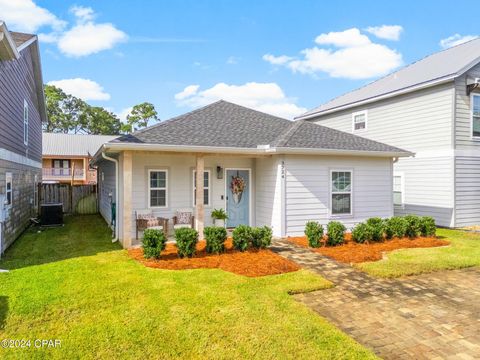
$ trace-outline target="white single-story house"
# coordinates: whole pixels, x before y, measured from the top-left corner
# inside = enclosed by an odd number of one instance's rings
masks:
[[[115,233],[125,248],[136,243],[135,212],[149,209],[157,216],[171,219],[178,209],[191,208],[195,215],[195,225],[202,238],[203,227],[212,224],[210,214],[213,209],[224,208],[228,214],[227,227],[234,227],[240,224],[272,227],[275,236],[289,236],[302,235],[306,221],[315,220],[325,224],[331,220],[341,220],[348,228],[372,216],[388,217],[393,215],[393,163],[400,157],[413,156],[410,152],[372,140],[304,121],[290,121],[224,101],[220,101],[128,135],[121,136],[103,145],[91,161],[98,167],[100,205],[101,213],[108,223],[112,222],[112,203],[117,203]],[[196,193],[195,184],[199,185]]]

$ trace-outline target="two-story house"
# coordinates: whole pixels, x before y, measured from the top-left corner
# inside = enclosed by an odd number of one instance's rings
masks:
[[[37,185],[41,180],[42,132],[42,122],[47,120],[37,36],[33,35],[13,32],[9,31],[4,23],[0,20],[0,254],[14,241],[29,224],[29,219],[36,214],[37,204]]]
[[[43,133],[42,152],[42,183],[66,183],[74,185],[89,184],[97,184],[97,173],[96,169],[90,166],[90,161],[100,146],[119,136],[70,134],[58,133]]]
[[[396,215],[411,213],[434,216],[439,225],[451,227],[461,227],[480,224],[480,38],[466,43],[435,53],[365,86],[336,98],[304,114],[299,118],[375,140],[388,143],[415,153],[415,157],[398,159],[394,166],[393,194]]]

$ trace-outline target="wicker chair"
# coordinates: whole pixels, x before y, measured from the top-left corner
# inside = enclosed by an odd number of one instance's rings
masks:
[[[136,226],[136,238],[138,241],[138,235],[139,231],[143,231],[147,229],[154,229],[163,231],[166,238],[168,235],[168,219],[161,217],[156,217],[151,210],[135,210]]]
[[[184,227],[192,228],[193,230],[195,227],[195,220],[192,209],[178,209],[173,217],[173,228],[176,229]]]

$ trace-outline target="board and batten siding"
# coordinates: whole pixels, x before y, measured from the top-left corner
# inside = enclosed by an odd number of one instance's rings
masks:
[[[274,236],[282,236],[282,184],[281,163],[283,158],[276,156],[274,157],[262,158],[256,159],[256,169],[255,173],[256,177],[256,226],[268,226],[272,227]]]
[[[456,181],[455,194],[456,213],[455,222],[455,227],[461,227],[480,224],[480,157],[456,157],[455,162],[455,177]]]
[[[292,156],[285,156],[286,185],[286,235],[291,236],[303,235],[306,222],[310,220],[318,221],[325,226],[331,220],[340,220],[349,229],[358,223],[372,217],[389,217],[393,215],[392,174],[392,159],[378,158],[345,157],[307,156]],[[351,216],[330,216],[330,170],[353,170],[353,211]]]
[[[110,225],[112,220],[111,215],[111,206],[112,202],[115,202],[116,197],[116,193],[115,164],[111,161],[104,160],[99,163],[98,169],[98,182],[99,204],[99,209],[101,214],[104,218],[106,222]]]

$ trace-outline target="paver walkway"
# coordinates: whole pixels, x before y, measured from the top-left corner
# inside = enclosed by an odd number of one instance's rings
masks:
[[[439,272],[396,279],[378,279],[321,255],[283,240],[275,240],[272,250],[321,275],[335,284],[335,288],[303,294],[295,295],[296,299],[307,305],[365,346],[370,348],[379,356],[386,359],[480,359],[480,268]]]

